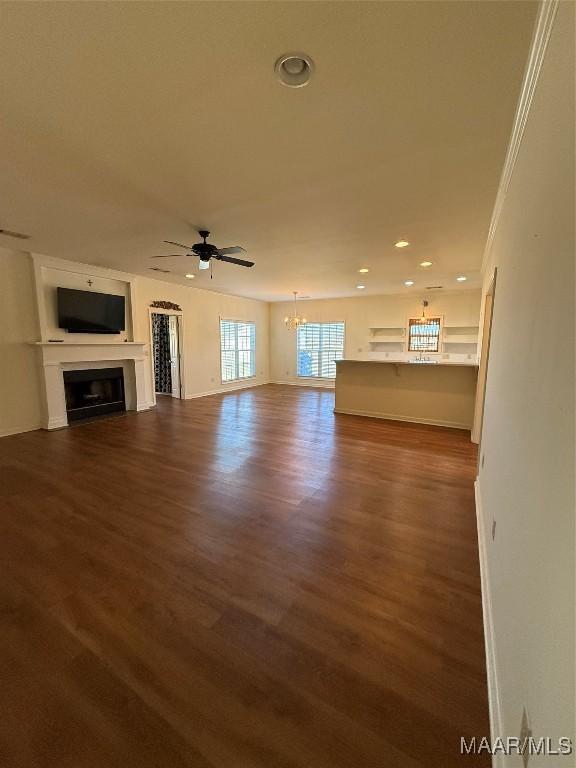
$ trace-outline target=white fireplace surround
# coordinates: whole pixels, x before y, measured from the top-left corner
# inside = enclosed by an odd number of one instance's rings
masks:
[[[43,406],[43,427],[49,430],[62,428],[68,426],[63,371],[99,368],[123,367],[126,410],[138,411],[147,410],[153,404],[147,389],[146,367],[148,364],[148,345],[143,342],[126,342],[114,343],[68,342],[35,342],[40,358],[40,367],[43,374],[44,401]]]

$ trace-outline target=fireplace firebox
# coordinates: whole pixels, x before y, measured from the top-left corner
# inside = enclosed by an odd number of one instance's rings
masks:
[[[69,423],[70,422],[126,410],[123,370],[122,366],[117,368],[103,368],[84,370],[63,371],[67,414]]]

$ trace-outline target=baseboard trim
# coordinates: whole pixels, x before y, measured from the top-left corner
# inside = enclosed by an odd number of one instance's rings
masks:
[[[27,426],[16,427],[8,429],[0,430],[0,438],[5,437],[21,434],[42,429],[42,424],[36,424],[32,426],[29,425]]]
[[[59,417],[57,418],[49,419],[47,423],[43,428],[49,431],[62,429],[68,427],[69,425],[67,417],[63,418]]]
[[[184,399],[195,399],[218,394],[222,394],[235,391],[263,386],[273,382],[267,381],[256,382],[252,381],[251,382],[242,384],[229,386],[220,388],[191,395],[187,395]]]
[[[273,380],[268,383],[273,384],[293,386],[314,388],[335,389],[334,379],[324,383],[322,380],[308,379],[304,379],[303,381],[285,380]]]
[[[495,739],[503,734],[501,716],[501,708],[497,669],[492,606],[489,586],[484,519],[479,482],[478,478],[474,483],[476,511],[481,584],[487,676],[491,738],[493,744]],[[502,755],[493,755],[493,768],[500,768],[504,765]]]
[[[334,413],[352,415],[387,420],[402,421],[427,425],[445,427],[470,431],[472,425],[453,422],[412,417],[395,414],[385,414],[376,412],[357,410],[334,408]]]

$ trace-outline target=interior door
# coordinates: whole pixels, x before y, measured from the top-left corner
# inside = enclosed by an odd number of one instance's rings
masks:
[[[170,356],[172,391],[171,393],[172,397],[181,398],[180,364],[179,335],[179,317],[175,315],[169,315],[169,322]]]

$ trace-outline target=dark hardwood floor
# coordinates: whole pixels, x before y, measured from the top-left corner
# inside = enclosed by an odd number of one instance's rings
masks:
[[[474,497],[475,451],[467,432],[333,414],[333,392],[269,385],[244,391],[183,402],[161,398],[155,411],[103,420],[52,433],[42,431],[0,439],[0,765],[5,768],[178,768],[185,766],[221,768],[348,768],[488,766],[488,758],[460,756],[460,737],[489,735]]]

